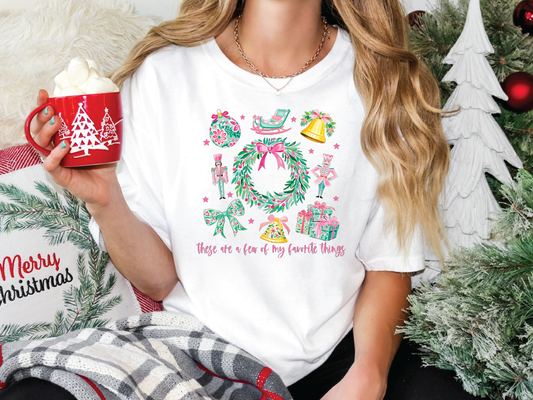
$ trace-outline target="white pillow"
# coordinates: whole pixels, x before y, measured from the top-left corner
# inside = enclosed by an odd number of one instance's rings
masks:
[[[64,189],[56,185],[40,164],[0,176],[0,342],[41,337],[56,336],[71,330],[104,325],[108,321],[139,314],[141,310],[129,282],[118,272],[108,258],[107,253],[101,252],[93,241],[88,231],[89,216],[81,201],[65,193]]]

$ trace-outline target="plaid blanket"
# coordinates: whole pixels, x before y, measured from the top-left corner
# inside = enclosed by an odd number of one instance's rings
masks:
[[[103,328],[78,330],[56,338],[8,343],[0,347],[0,389],[6,387],[7,383],[30,377],[34,377],[50,381],[66,389],[78,399],[91,400],[116,400],[121,399],[156,400],[169,399],[286,400],[292,398],[279,376],[252,356],[222,339],[191,316],[164,312],[158,312],[122,319]]]

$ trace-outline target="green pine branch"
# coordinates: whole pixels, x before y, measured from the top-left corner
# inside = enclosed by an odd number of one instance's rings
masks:
[[[58,336],[77,329],[105,326],[110,320],[100,318],[123,301],[121,296],[110,297],[117,280],[116,274],[110,274],[106,280],[106,269],[110,259],[108,254],[99,250],[90,233],[88,227],[90,216],[83,202],[67,191],[63,191],[64,199],[50,186],[37,182],[36,187],[42,197],[30,194],[14,185],[0,184],[0,193],[12,202],[0,202],[0,233],[41,229],[45,230],[44,236],[52,246],[68,242],[74,245],[83,252],[78,254],[77,267],[80,286],[71,285],[63,290],[64,309],[56,311],[53,322],[36,324],[0,326],[0,342],[9,342],[24,338],[31,339]]]
[[[89,250],[93,244],[93,240],[88,228],[89,214],[81,201],[64,190],[66,205],[61,200],[57,192],[49,186],[38,181],[35,186],[45,198],[28,193],[14,185],[0,183],[0,194],[12,201],[10,203],[0,202],[0,233],[5,232],[45,229],[44,237],[48,239],[49,245],[57,245],[68,241],[73,243],[81,250]]]

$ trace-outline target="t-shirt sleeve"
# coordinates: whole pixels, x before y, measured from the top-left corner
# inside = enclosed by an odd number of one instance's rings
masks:
[[[374,207],[362,236],[359,247],[357,251],[357,256],[364,266],[367,271],[388,271],[404,273],[416,272],[424,269],[424,245],[422,235],[419,229],[416,230],[413,236],[409,250],[406,254],[399,249],[395,229],[385,230],[384,225],[385,220],[384,215],[384,209],[376,199]]]
[[[164,208],[164,196],[161,179],[160,161],[156,155],[159,144],[155,114],[154,105],[147,96],[148,92],[141,89],[151,83],[150,71],[146,72],[146,68],[142,68],[124,83],[121,93],[121,97],[123,113],[123,123],[122,155],[117,167],[117,176],[126,201],[133,213],[142,221],[152,227],[166,245],[170,248],[170,241]],[[93,219],[90,226],[92,235],[102,248],[106,246],[102,242],[99,228]]]

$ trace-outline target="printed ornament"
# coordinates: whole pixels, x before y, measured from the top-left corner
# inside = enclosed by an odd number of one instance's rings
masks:
[[[502,88],[509,98],[506,104],[515,111],[522,112],[526,112],[533,109],[533,75],[526,72],[516,72],[507,77],[502,84]]]
[[[306,235],[309,235],[310,223],[312,221],[313,215],[311,211],[301,210],[298,214],[297,218],[296,231],[298,233]]]
[[[209,226],[216,224],[216,225],[213,237],[219,234],[226,239],[224,232],[225,221],[227,217],[234,235],[235,237],[239,231],[248,230],[242,226],[236,217],[245,215],[245,209],[241,201],[237,199],[230,203],[225,212],[213,209],[208,209],[204,210],[204,222]]]
[[[232,184],[236,185],[236,194],[251,206],[256,206],[268,213],[283,211],[294,205],[304,201],[306,192],[309,188],[309,173],[306,161],[303,156],[298,144],[294,142],[288,144],[287,139],[276,139],[266,138],[247,144],[234,160]],[[282,192],[268,192],[264,194],[256,190],[251,176],[254,164],[260,159],[258,170],[265,167],[266,156],[275,157],[278,168],[288,168],[290,172],[290,178],[286,183]]]
[[[314,183],[318,185],[318,195],[315,197],[323,198],[323,194],[325,187],[331,186],[331,181],[337,178],[338,174],[336,173],[335,169],[330,167],[333,155],[323,154],[323,164],[315,167],[311,171],[315,176],[317,178]]]
[[[260,231],[264,226],[269,225],[265,231],[260,238],[266,241],[274,243],[286,243],[287,241],[284,229],[286,229],[288,235],[291,232],[287,224],[288,222],[288,217],[277,218],[273,215],[270,215],[267,222],[262,223],[259,228]]]
[[[524,0],[517,5],[514,11],[513,16],[513,23],[517,26],[522,28],[522,33],[532,35],[533,33],[533,0]]]
[[[309,125],[300,133],[305,137],[314,142],[321,143],[326,143],[326,136],[331,137],[334,132],[336,123],[332,119],[329,114],[324,113],[317,110],[305,112],[300,122],[301,126]]]
[[[314,221],[310,223],[309,236],[312,238],[318,239],[324,241],[329,241],[335,239],[338,233],[339,223],[336,217],[330,217],[332,218],[327,218],[321,221]]]
[[[268,120],[262,118],[264,117],[254,115],[253,117],[252,130],[258,134],[267,135],[271,135],[283,133],[288,131],[292,128],[285,128],[284,125],[291,110],[287,109],[277,109],[273,116]]]
[[[212,115],[213,122],[211,124],[209,132],[212,142],[217,146],[223,148],[229,148],[234,146],[240,138],[241,134],[241,129],[236,120],[230,117],[227,111],[221,112],[221,110],[217,110],[217,114]]]

